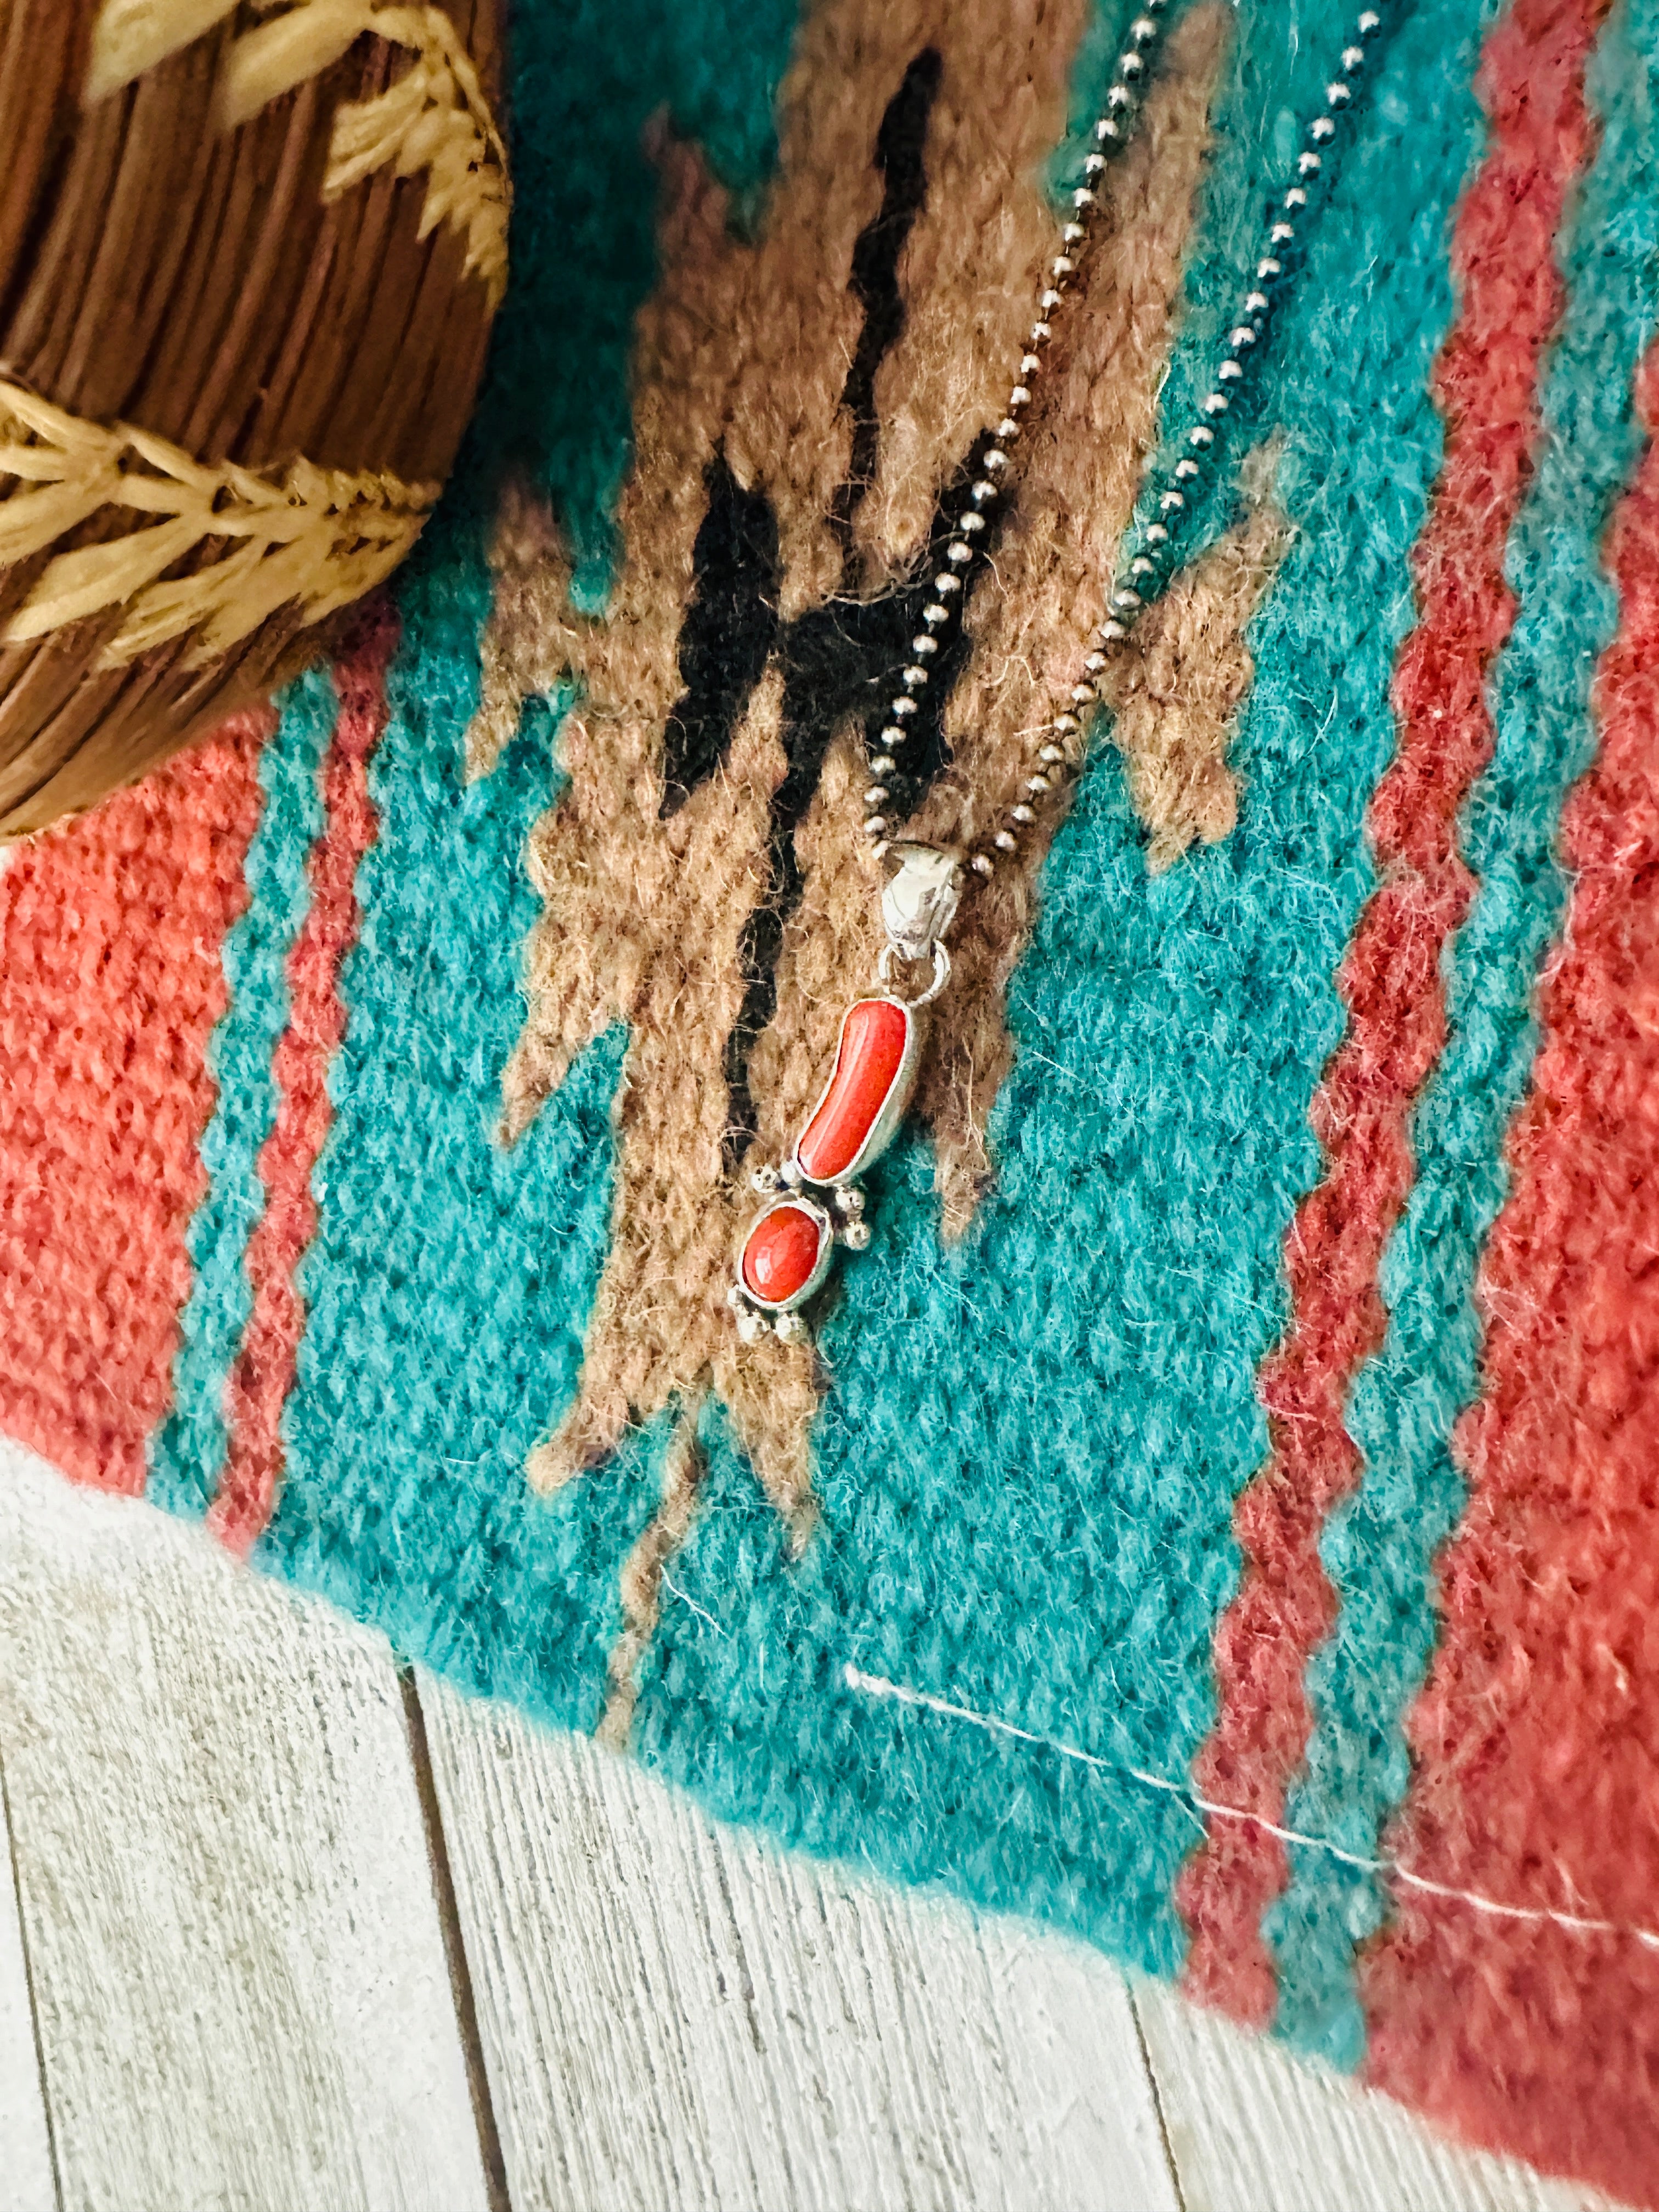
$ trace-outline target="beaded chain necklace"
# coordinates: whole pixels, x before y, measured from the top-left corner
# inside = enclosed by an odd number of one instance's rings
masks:
[[[1127,34],[1056,254],[1048,263],[1004,417],[979,441],[980,472],[928,599],[870,763],[862,828],[878,858],[895,863],[880,902],[886,940],[878,963],[878,991],[856,1000],[844,1015],[831,1075],[787,1161],[755,1170],[752,1185],[766,1202],[743,1237],[729,1301],[745,1343],[772,1332],[787,1342],[806,1340],[802,1309],[825,1283],[837,1243],[860,1251],[872,1241],[859,1179],[902,1127],[920,1063],[926,1008],[945,988],[951,969],[945,939],[970,880],[988,878],[1013,854],[1044,806],[1081,772],[1085,714],[1100,701],[1100,684],[1144,610],[1160,598],[1174,578],[1172,529],[1215,456],[1217,426],[1246,384],[1276,303],[1283,305],[1285,259],[1361,73],[1382,18],[1371,9],[1361,14],[1295,161],[1293,178],[1272,204],[1263,249],[1214,378],[1176,445],[1181,457],[1145,479],[1118,575],[1082,680],[1037,730],[1021,795],[986,842],[968,853],[893,838],[888,783],[918,726],[921,706],[949,626],[958,623],[988,520],[1007,496],[1020,422],[1099,204],[1099,179],[1134,136],[1168,0],[1147,0]],[[897,963],[927,968],[923,988],[908,998],[891,988]]]

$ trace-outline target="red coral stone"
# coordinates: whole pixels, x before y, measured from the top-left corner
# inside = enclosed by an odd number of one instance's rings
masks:
[[[890,999],[870,999],[855,1002],[845,1017],[834,1073],[824,1097],[799,1143],[796,1156],[805,1175],[814,1182],[830,1182],[846,1172],[856,1159],[891,1091],[902,1064],[909,1021],[904,1008]]]
[[[744,1248],[740,1269],[744,1285],[757,1298],[776,1305],[796,1295],[809,1280],[818,1261],[823,1230],[819,1222],[802,1206],[785,1201],[763,1215],[751,1230]]]

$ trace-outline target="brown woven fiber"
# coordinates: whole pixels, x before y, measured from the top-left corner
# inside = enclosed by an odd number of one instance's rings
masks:
[[[504,283],[508,179],[495,112],[501,0],[0,0],[0,838],[26,833],[94,801],[269,690],[324,647],[335,615],[389,573],[411,545],[454,458],[481,374],[490,319]]]

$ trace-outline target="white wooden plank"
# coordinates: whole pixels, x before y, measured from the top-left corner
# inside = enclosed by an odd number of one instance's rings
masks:
[[[1583,2186],[1547,2180],[1521,2162],[1453,2147],[1392,2100],[1326,2069],[1293,2061],[1281,2047],[1191,2005],[1169,1989],[1137,1981],[1133,1990],[1188,2212],[1617,2212],[1605,2196]]]
[[[484,2212],[485,2190],[396,1675],[385,1642],[264,1583],[222,1557],[206,1537],[137,1504],[78,1493],[30,1454],[0,1446],[0,1747],[64,2212]]]
[[[422,1704],[514,2212],[879,2212],[973,2206],[976,2212],[1177,2212],[1127,1986],[1103,1958],[1012,1924],[983,1923],[951,1903],[890,1890],[781,1855],[711,1822],[635,1765],[580,1740],[546,1735],[506,1711],[470,1706],[422,1676]]]
[[[3,1788],[3,1765],[0,1762],[0,2176],[3,2176],[7,2212],[57,2212],[51,2148],[33,2027],[27,1962],[23,1943]]]

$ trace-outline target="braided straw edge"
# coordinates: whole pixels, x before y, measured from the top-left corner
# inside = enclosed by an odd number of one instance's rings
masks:
[[[280,608],[296,604],[307,626],[357,599],[391,574],[413,545],[441,489],[436,484],[410,484],[390,474],[325,469],[301,457],[279,472],[200,465],[168,441],[129,425],[101,426],[82,421],[0,376],[0,477],[17,480],[0,501],[0,574],[111,507],[159,517],[155,523],[54,556],[0,634],[2,644],[20,645],[118,607],[126,614],[96,665],[110,670],[191,630],[200,634],[185,665],[200,666],[247,637]],[[204,547],[212,548],[203,565],[189,574],[168,580],[164,572]]]
[[[335,116],[322,196],[335,199],[379,168],[391,165],[398,175],[428,174],[419,234],[423,239],[442,221],[464,233],[468,243],[464,272],[479,276],[494,311],[505,292],[510,191],[506,149],[470,56],[447,14],[436,5],[395,5],[395,0],[298,0],[298,5],[234,39],[224,56],[214,98],[217,126],[227,131],[246,122],[273,100],[331,66],[362,33],[376,35],[411,52],[413,64],[398,82],[373,99],[342,105]],[[120,89],[233,15],[243,0],[106,0],[94,25],[82,102],[89,106]]]

